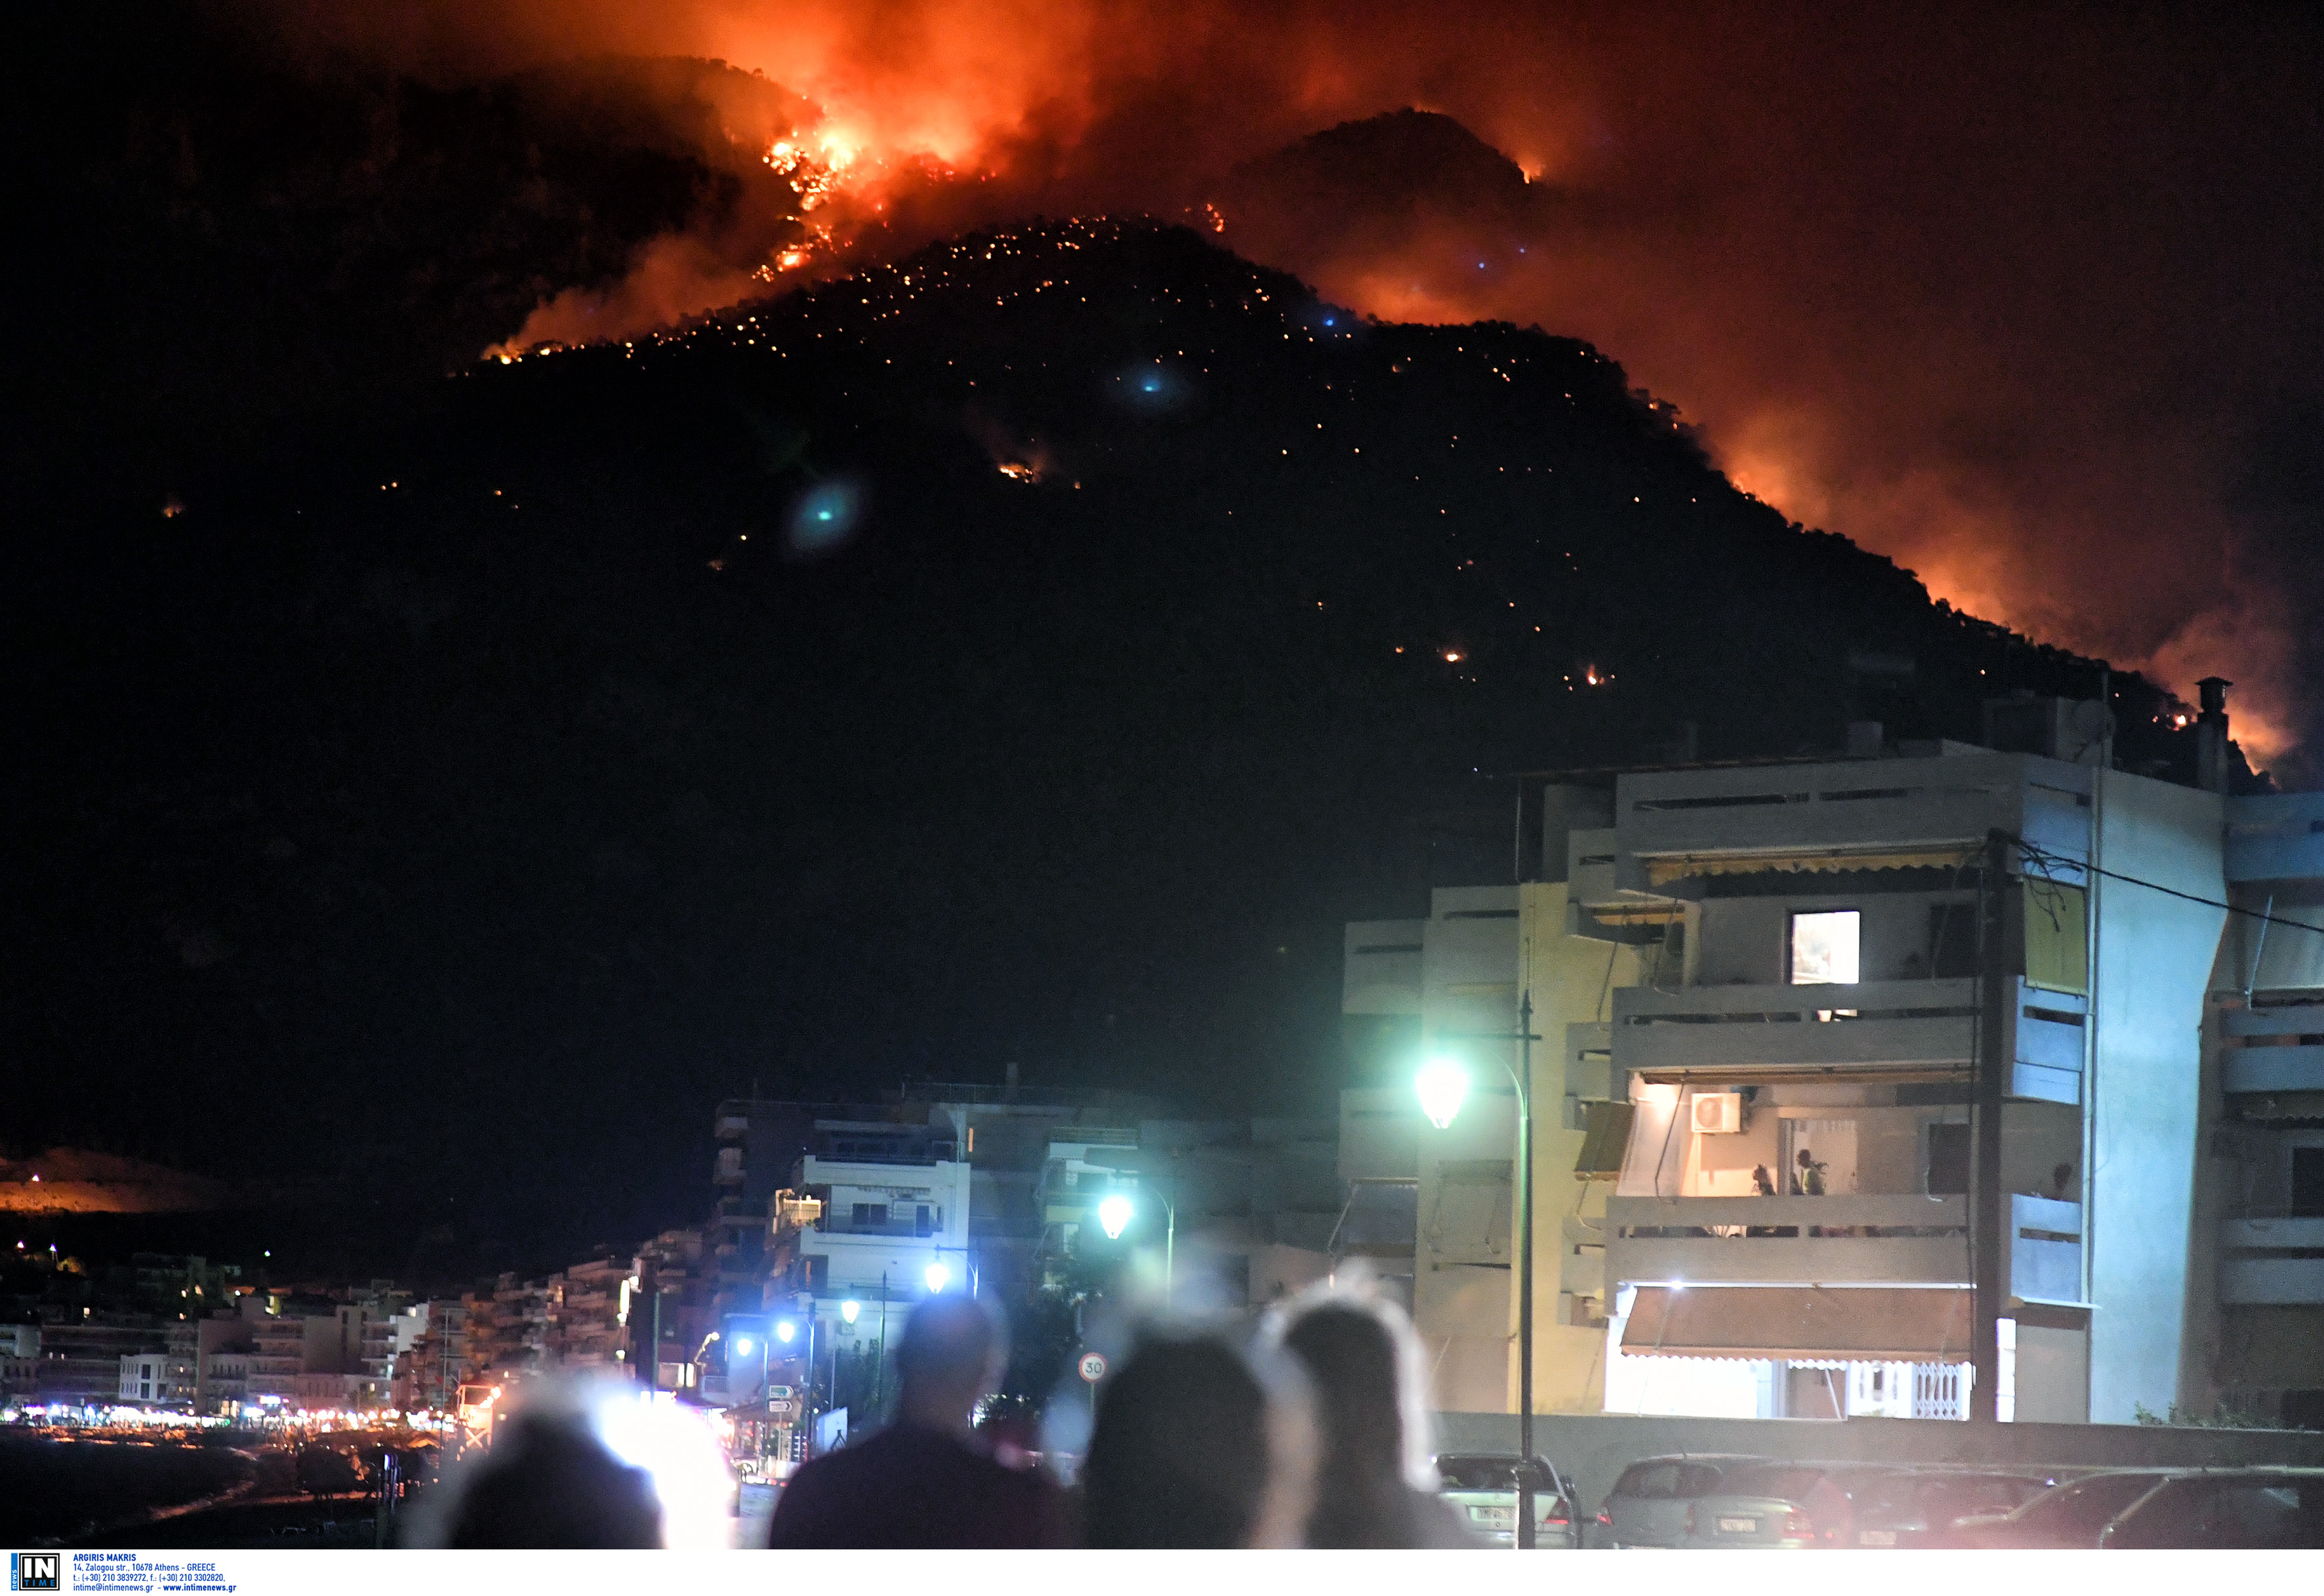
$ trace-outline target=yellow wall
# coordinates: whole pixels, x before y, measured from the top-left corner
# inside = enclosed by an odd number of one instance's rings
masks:
[[[1576,1241],[1600,1240],[1610,1181],[1580,1183],[1572,1175],[1585,1133],[1565,1126],[1565,1099],[1569,1092],[1566,1025],[1610,1019],[1612,989],[1638,983],[1638,949],[1566,935],[1567,886],[1563,882],[1536,882],[1520,887],[1520,958],[1522,980],[1533,1001],[1535,1034],[1530,1094],[1534,1105],[1536,1240],[1535,1407],[1537,1412],[1595,1412],[1603,1406],[1605,1331],[1559,1324],[1560,1292],[1578,1290],[1599,1299],[1597,1318],[1608,1317],[1611,1305],[1603,1302],[1602,1251],[1593,1247],[1576,1255]],[[1511,1359],[1508,1410],[1517,1408],[1517,1370]],[[1517,1306],[1514,1283],[1510,1294],[1510,1333],[1515,1339]],[[1593,1094],[1604,1085],[1575,1082]]]

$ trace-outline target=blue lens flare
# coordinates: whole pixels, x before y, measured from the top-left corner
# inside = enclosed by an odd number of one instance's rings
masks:
[[[1118,371],[1105,386],[1116,401],[1135,411],[1151,415],[1166,414],[1182,407],[1194,398],[1194,387],[1186,372],[1173,364],[1150,360],[1138,362]]]
[[[861,520],[862,494],[853,484],[844,482],[826,482],[811,488],[793,507],[788,527],[788,545],[795,556],[809,557],[833,552],[851,540]]]

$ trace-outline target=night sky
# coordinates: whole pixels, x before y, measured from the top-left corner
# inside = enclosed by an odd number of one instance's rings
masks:
[[[2054,13],[1982,28],[1894,14],[1840,32],[1757,16],[1748,38],[1635,7],[1508,27],[1453,6],[1422,23],[1058,8],[896,8],[779,37],[742,8],[616,7],[375,11],[357,39],[290,7],[147,8],[130,35],[49,14],[59,100],[29,144],[55,248],[17,342],[41,403],[11,442],[21,525],[18,803],[6,1151],[76,1140],[292,1185],[318,1261],[410,1271],[535,1263],[696,1216],[707,1201],[708,1112],[722,1094],[868,1092],[907,1076],[1138,1085],[1222,1112],[1326,1110],[1336,1082],[1339,922],[1418,909],[1427,884],[1506,872],[1505,770],[1650,758],[1689,719],[1712,756],[1785,753],[1837,741],[1851,645],[1908,650],[1920,673],[1882,712],[1904,735],[1974,735],[1977,698],[1997,686],[2089,693],[2113,656],[2127,750],[2164,770],[2184,756],[2171,700],[2203,669],[2235,677],[2253,762],[2298,779],[2315,715],[2318,215],[2311,46],[2262,13]],[[531,318],[591,320],[613,346],[478,365]],[[587,50],[720,56],[775,83],[695,64],[560,59]],[[650,322],[820,281],[665,339]],[[769,166],[769,129],[824,140],[810,169]],[[1180,223],[1012,221],[1103,209]]]

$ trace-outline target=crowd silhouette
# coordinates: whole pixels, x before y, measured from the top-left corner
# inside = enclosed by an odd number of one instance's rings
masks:
[[[897,1350],[899,1392],[890,1423],[853,1444],[802,1465],[783,1486],[766,1538],[772,1548],[1445,1548],[1476,1545],[1434,1490],[1418,1341],[1400,1311],[1358,1293],[1323,1288],[1280,1306],[1256,1324],[1146,1324],[1130,1333],[1127,1352],[1096,1392],[1085,1453],[1070,1485],[1044,1465],[996,1455],[973,1424],[1007,1364],[1007,1329],[991,1306],[964,1294],[933,1297],[913,1311]],[[454,1473],[415,1538],[447,1547],[650,1547],[669,1544],[655,1473],[616,1454],[581,1403],[541,1399],[511,1416],[491,1451]]]

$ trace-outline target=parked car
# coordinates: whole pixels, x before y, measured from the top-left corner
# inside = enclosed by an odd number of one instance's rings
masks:
[[[1450,1453],[1434,1460],[1443,1482],[1442,1495],[1469,1531],[1490,1545],[1515,1547],[1517,1504],[1516,1469],[1520,1458],[1517,1453]],[[1570,1549],[1578,1545],[1577,1503],[1572,1486],[1546,1460],[1535,1454],[1535,1488],[1536,1548]]]
[[[2003,1515],[1969,1518],[1957,1521],[1949,1531],[1931,1536],[1930,1544],[1972,1547],[2020,1548],[2094,1548],[2107,1527],[2133,1505],[2172,1476],[2170,1470],[2124,1470],[2101,1471],[2063,1483]]]
[[[2106,1549],[2324,1549],[2324,1470],[2260,1470],[2212,1471],[2178,1475],[2163,1481],[2126,1508],[2100,1534],[2096,1544]]]
[[[2043,1493],[2058,1482],[2057,1474],[1932,1468],[1887,1473],[1868,1481],[1854,1495],[1851,1545],[1860,1547],[1913,1547],[1944,1544],[1954,1524],[1962,1518],[2002,1515]]]
[[[1765,1462],[1763,1458],[1734,1454],[1682,1454],[1653,1457],[1634,1462],[1623,1471],[1598,1511],[1589,1544],[1602,1547],[1669,1547],[1685,1545],[1687,1512],[1691,1501],[1717,1490],[1729,1471]]]
[[[1885,1482],[1903,1470],[1890,1465],[1763,1462],[1729,1470],[1716,1489],[1687,1503],[1684,1545],[1711,1548],[1829,1548],[1853,1545],[1856,1493]]]

